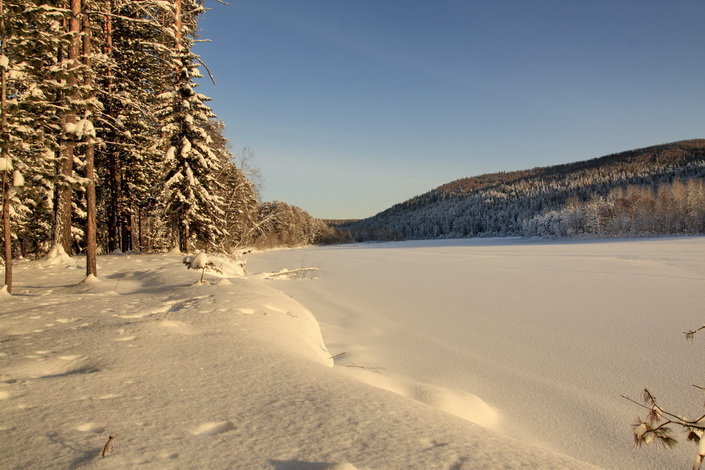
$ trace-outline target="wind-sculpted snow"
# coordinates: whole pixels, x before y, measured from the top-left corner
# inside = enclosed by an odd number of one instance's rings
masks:
[[[83,283],[83,257],[57,263],[17,262],[15,293],[0,302],[0,467],[5,468],[42,469],[50,468],[267,469],[281,470],[304,469],[366,469],[591,468],[583,463],[506,438],[426,405],[462,409],[454,400],[471,396],[461,390],[449,394],[435,385],[395,378],[391,382],[415,401],[365,384],[344,374],[348,368],[335,367],[312,312],[294,299],[273,287],[278,283],[316,283],[295,268],[222,277],[228,269],[203,273],[186,269],[179,254],[161,255],[114,255],[98,257],[101,277]],[[110,435],[114,452],[104,459],[99,456]]]
[[[705,308],[705,237],[639,240],[549,242],[519,239],[475,239],[364,244],[261,253],[249,259],[250,270],[263,271],[300,266],[302,260],[319,267],[317,279],[297,282],[270,281],[308,307],[319,320],[329,351],[337,356],[335,368],[375,385],[486,426],[509,436],[610,469],[690,468],[695,448],[680,435],[681,444],[672,451],[654,447],[634,450],[630,425],[642,411],[619,396],[624,393],[638,399],[644,386],[671,408],[699,417],[702,413],[702,393],[690,385],[702,383],[702,341],[686,342],[682,332],[703,324]]]

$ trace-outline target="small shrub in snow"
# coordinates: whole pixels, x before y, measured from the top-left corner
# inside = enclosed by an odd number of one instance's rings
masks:
[[[199,283],[203,283],[203,278],[206,271],[207,270],[218,273],[222,273],[222,272],[205,253],[202,252],[195,255],[188,255],[183,258],[182,262],[188,269],[201,270],[201,275]]]

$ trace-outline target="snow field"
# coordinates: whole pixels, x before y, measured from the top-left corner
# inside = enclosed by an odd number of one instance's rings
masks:
[[[249,278],[231,277],[226,284],[217,276],[207,274],[205,285],[194,285],[201,273],[185,269],[179,255],[111,255],[98,258],[100,278],[83,284],[83,259],[17,263],[15,295],[1,300],[0,311],[0,460],[1,468],[173,468],[312,469],[589,468],[583,464],[503,437],[435,409],[354,380],[333,364],[312,312],[274,287],[265,273]],[[109,435],[116,435],[113,454],[103,460],[99,454]]]
[[[550,242],[521,239],[448,240],[348,245],[258,253],[248,260],[254,271],[319,266],[318,279],[302,282],[271,282],[308,307],[318,319],[331,354],[347,353],[336,361],[338,366],[364,364],[368,383],[408,396],[522,441],[607,468],[690,468],[696,448],[677,432],[681,444],[671,452],[655,446],[634,450],[630,425],[642,411],[619,396],[623,394],[639,399],[643,387],[648,387],[665,407],[693,417],[702,415],[702,394],[690,384],[702,384],[703,337],[687,343],[682,332],[703,324],[705,308],[705,237],[687,238]],[[420,392],[415,384],[435,390],[437,395]],[[359,376],[357,367],[338,367]]]

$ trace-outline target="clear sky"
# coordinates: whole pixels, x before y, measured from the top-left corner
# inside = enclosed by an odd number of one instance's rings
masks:
[[[211,9],[201,18],[201,36],[213,41],[198,44],[197,51],[216,77],[216,86],[202,80],[200,91],[213,98],[211,106],[225,123],[227,135],[235,151],[247,145],[253,149],[264,180],[262,199],[286,201],[322,218],[362,218],[454,179],[495,171],[506,171],[576,161],[635,148],[690,138],[705,138],[705,1],[597,1],[305,0],[231,0],[229,6],[206,0]]]

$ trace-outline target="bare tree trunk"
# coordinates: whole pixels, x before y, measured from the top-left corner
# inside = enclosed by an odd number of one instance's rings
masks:
[[[151,252],[153,249],[154,243],[153,245],[154,232],[153,219],[152,217],[148,217],[146,221],[147,230],[146,247],[146,251]]]
[[[137,214],[138,222],[137,226],[138,230],[138,248],[139,252],[143,252],[143,239],[142,234],[143,230],[142,219],[142,211],[141,207],[138,207],[137,211],[139,212]]]
[[[190,231],[188,226],[181,225],[181,227],[178,231],[180,237],[179,244],[179,249],[184,253],[188,253],[190,250]]]
[[[73,176],[73,162],[75,146],[75,140],[73,136],[69,136],[62,142],[61,162],[58,175],[63,176],[64,184],[60,189],[58,198],[54,239],[54,244],[60,244],[69,255],[72,251],[71,219],[72,189],[66,185],[66,181]],[[69,67],[76,68],[79,57],[79,43],[81,4],[81,0],[70,0],[71,14],[69,22],[69,32],[72,36],[68,54]],[[72,89],[68,99],[73,100],[78,98],[76,88],[78,78],[75,71],[71,71],[68,75],[67,83]],[[64,117],[64,125],[76,123],[76,115],[71,111]]]
[[[10,174],[10,159],[8,145],[7,104],[7,71],[6,67],[0,66],[2,69],[0,72],[0,91],[2,95],[0,102],[0,111],[2,115],[0,123],[0,134],[1,144],[0,156],[5,160],[5,169],[2,173],[2,214],[4,257],[5,285],[8,293],[12,293],[12,252],[10,218],[10,191],[12,183],[9,178]],[[5,51],[4,22],[4,0],[0,0],[0,35],[0,56],[4,55]]]
[[[133,217],[131,211],[125,208],[122,208],[120,218],[121,244],[121,250],[124,252],[132,251],[133,247],[132,227],[133,223]]]
[[[2,187],[3,191],[2,212],[4,251],[4,260],[5,280],[4,280],[7,292],[11,294],[12,292],[12,253],[11,238],[10,215],[10,192],[11,182],[8,177],[9,173],[9,170],[2,172]],[[4,150],[3,154],[8,154]]]
[[[87,207],[86,234],[86,276],[97,276],[96,210],[95,172],[94,170],[95,138],[91,135],[88,139],[85,157],[85,171],[88,182],[86,189]],[[88,98],[93,98],[93,93],[92,60],[91,56],[92,52],[92,36],[90,27],[90,19],[88,15],[84,13],[83,18],[83,60],[87,69],[84,76],[84,85],[89,94]],[[89,0],[84,0],[84,7],[86,7]]]
[[[71,238],[71,218],[72,188],[63,186],[58,189],[58,197],[55,219],[54,236],[54,244],[62,246],[67,255],[72,253]],[[72,160],[74,144],[71,142],[66,141],[62,148],[62,156],[58,170],[58,174],[66,178],[70,178],[73,173],[73,164]]]
[[[110,151],[109,156],[108,168],[109,174],[109,200],[107,206],[107,212],[108,218],[107,223],[108,245],[108,251],[112,252],[119,248],[118,225],[118,211],[119,189],[120,185],[118,181],[119,176],[119,158],[116,152]]]

